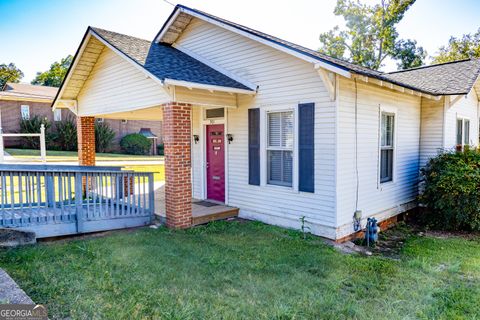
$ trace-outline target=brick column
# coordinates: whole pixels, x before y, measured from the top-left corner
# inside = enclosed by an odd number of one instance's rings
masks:
[[[80,165],[89,166],[95,166],[95,117],[77,117],[77,127],[78,149],[78,157]]]
[[[95,117],[77,117],[77,135],[78,155],[79,165],[84,166],[95,166]],[[82,179],[83,191],[84,195],[85,195],[87,184],[91,190],[94,186],[94,180],[88,181],[85,175]]]
[[[173,228],[187,228],[191,226],[192,216],[192,210],[191,199],[192,195],[191,176],[191,161],[190,157],[191,143],[191,105],[173,102],[163,106],[163,134],[165,153],[165,202],[167,226]]]

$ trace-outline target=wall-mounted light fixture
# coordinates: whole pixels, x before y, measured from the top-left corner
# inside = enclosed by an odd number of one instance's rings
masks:
[[[232,141],[233,143],[233,135],[231,134],[227,134],[227,138],[229,145]]]
[[[193,135],[193,139],[195,144],[197,144],[199,141],[199,135]]]

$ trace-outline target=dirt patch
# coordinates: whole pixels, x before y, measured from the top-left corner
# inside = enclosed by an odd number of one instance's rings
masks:
[[[421,232],[416,228],[410,225],[408,225],[404,222],[400,222],[394,227],[390,229],[383,231],[379,233],[378,241],[376,243],[374,247],[367,248],[364,239],[358,239],[354,241],[357,246],[362,246],[370,251],[372,255],[381,256],[393,259],[398,260],[400,259],[402,250],[405,244],[407,239],[412,236],[421,234]]]

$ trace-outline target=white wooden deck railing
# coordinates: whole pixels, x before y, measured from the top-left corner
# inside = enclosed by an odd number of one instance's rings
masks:
[[[69,166],[33,165],[0,165],[0,227],[8,227],[35,231],[38,237],[97,231],[130,227],[149,224],[154,214],[154,186],[153,173],[143,173],[128,171],[123,171],[118,167],[91,167]]]
[[[1,126],[1,116],[0,118],[0,163],[1,163],[5,162],[4,139],[6,137],[38,137],[40,140],[40,157],[41,161],[45,163],[46,161],[46,147],[45,132],[45,128],[44,124],[41,124],[40,133],[3,133],[3,130]]]

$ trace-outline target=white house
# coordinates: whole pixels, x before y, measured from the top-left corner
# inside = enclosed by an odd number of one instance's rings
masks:
[[[239,216],[291,228],[300,228],[302,218],[314,234],[333,239],[342,239],[354,233],[354,213],[361,210],[363,226],[368,217],[374,216],[381,221],[416,207],[420,167],[440,150],[466,144],[477,145],[479,136],[480,60],[467,60],[391,73],[375,71],[324,55],[317,52],[197,10],[178,4],[153,41],[144,40],[96,28],[88,28],[65,80],[54,103],[54,108],[71,108],[79,117],[80,161],[84,164],[95,164],[90,147],[92,137],[88,133],[92,117],[124,119],[163,119],[166,160],[166,205],[167,223],[174,227],[187,227],[191,222],[191,198],[212,200],[239,208]]]

